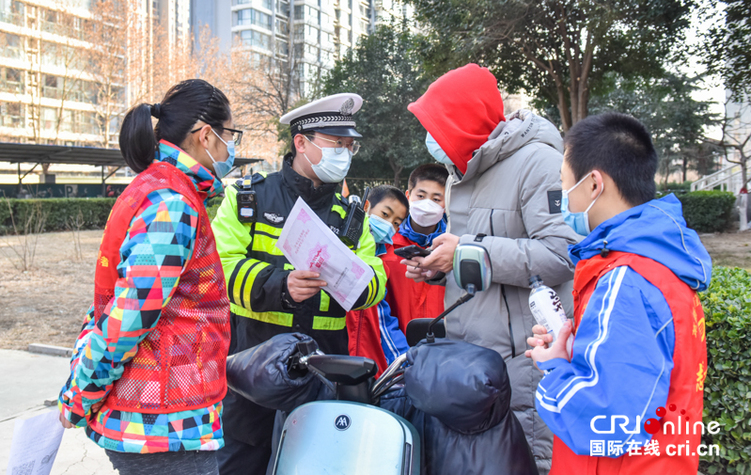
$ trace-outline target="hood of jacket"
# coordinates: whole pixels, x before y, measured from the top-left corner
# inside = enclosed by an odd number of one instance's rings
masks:
[[[551,122],[525,109],[520,109],[508,116],[506,122],[502,122],[492,131],[487,140],[475,153],[461,177],[455,176],[454,182],[471,179],[480,175],[497,163],[502,161],[518,152],[521,148],[531,144],[540,144],[548,146],[563,154],[563,140],[559,131]]]
[[[605,248],[615,251],[627,252],[649,258],[667,267],[679,278],[693,289],[700,291],[706,290],[711,280],[712,260],[694,230],[687,228],[682,212],[682,205],[675,195],[671,194],[663,198],[653,200],[623,212],[602,223],[578,244],[569,247],[569,253],[574,266],[581,260],[591,258]]]
[[[431,84],[426,92],[416,101],[408,106],[408,110],[413,113],[460,171],[464,173],[475,151],[482,146],[500,123],[504,121],[503,103],[496,79],[490,71],[475,64],[469,64],[445,74]]]

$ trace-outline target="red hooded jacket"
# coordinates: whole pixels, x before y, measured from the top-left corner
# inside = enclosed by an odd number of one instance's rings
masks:
[[[490,71],[475,64],[470,64],[451,71],[437,79],[418,100],[408,106],[408,110],[414,114],[443,150],[462,173],[466,173],[467,165],[474,152],[487,142],[489,136],[501,121],[505,121],[503,103],[496,79]]]

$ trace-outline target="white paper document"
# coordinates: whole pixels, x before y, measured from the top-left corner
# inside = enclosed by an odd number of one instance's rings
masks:
[[[58,410],[46,411],[38,416],[24,420],[16,420],[11,445],[9,462],[6,473],[10,475],[49,475],[62,439],[64,429],[59,421]]]
[[[287,219],[276,245],[295,269],[319,272],[321,277],[328,284],[323,289],[337,301],[345,310],[349,311],[375,275],[373,270],[342,242],[302,199],[298,199]]]

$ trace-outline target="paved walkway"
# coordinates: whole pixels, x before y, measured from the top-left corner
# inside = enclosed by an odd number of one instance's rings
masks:
[[[69,359],[65,357],[43,356],[22,351],[0,350],[0,360],[3,370],[3,383],[0,387],[0,473],[6,473],[15,420],[33,417],[46,410],[56,410],[56,405],[53,407],[45,406],[45,401],[56,401],[60,389],[67,379],[69,368]],[[70,429],[65,431],[51,474],[56,475],[66,474],[85,475],[112,475],[117,474],[102,449],[87,438],[83,429]]]

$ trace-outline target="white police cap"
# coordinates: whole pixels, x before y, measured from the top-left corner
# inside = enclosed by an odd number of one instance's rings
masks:
[[[362,137],[355,129],[355,123],[352,116],[360,109],[363,101],[359,95],[351,93],[341,93],[328,96],[295,109],[282,116],[280,120],[281,124],[289,124],[293,138],[297,134],[318,131],[330,135],[342,137]]]

